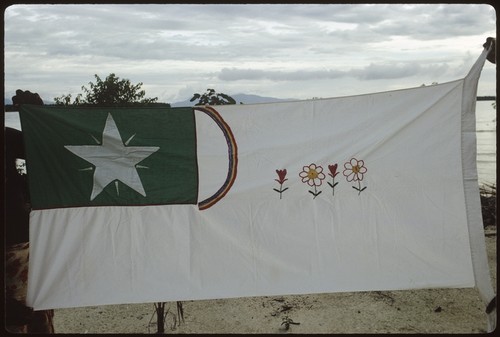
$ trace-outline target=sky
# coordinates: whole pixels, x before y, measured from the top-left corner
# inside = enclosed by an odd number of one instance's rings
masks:
[[[147,97],[158,97],[159,102],[173,103],[191,98],[194,93],[204,93],[208,87],[230,95],[242,93],[281,98],[306,99],[344,96],[408,88],[445,82],[463,78],[482,51],[485,38],[496,35],[496,12],[490,5],[460,4],[364,4],[284,4],[280,5],[226,4],[213,5],[173,4],[151,5],[137,4],[133,5],[14,5],[6,8],[4,14],[5,98],[13,97],[16,89],[35,91],[48,103],[63,95],[82,93],[81,87],[95,81],[95,73],[102,79],[112,73],[135,84],[142,82]],[[479,83],[478,96],[496,95],[496,65],[486,62]]]

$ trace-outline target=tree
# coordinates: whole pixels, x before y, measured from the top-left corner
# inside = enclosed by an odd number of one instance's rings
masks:
[[[16,95],[12,97],[12,101],[14,106],[18,107],[21,104],[27,104],[44,105],[44,103],[38,93],[33,93],[28,90],[24,91],[20,89],[16,89]]]
[[[216,93],[214,89],[207,89],[207,92],[202,95],[198,93],[194,94],[190,101],[191,102],[198,100],[199,101],[195,105],[199,106],[204,105],[225,105],[236,104],[236,101],[230,96],[226,94],[222,93]]]
[[[134,85],[127,79],[120,79],[113,72],[103,80],[96,74],[96,83],[89,82],[89,88],[82,86],[83,93],[77,95],[73,102],[71,102],[72,94],[64,95],[54,98],[56,105],[87,105],[110,106],[119,106],[146,105],[156,103],[158,99],[157,97],[151,98],[144,98],[146,92],[141,89],[143,82]]]

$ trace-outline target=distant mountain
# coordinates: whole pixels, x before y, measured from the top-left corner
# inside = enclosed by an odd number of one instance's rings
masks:
[[[229,95],[236,100],[237,104],[241,103],[245,104],[268,103],[281,102],[288,101],[292,101],[297,100],[292,98],[286,99],[282,99],[278,98],[255,95],[249,94],[237,94],[233,95]],[[194,102],[190,102],[188,98],[187,100],[173,103],[170,103],[172,107],[183,107],[194,106]],[[492,100],[496,100],[496,96],[478,96],[476,101]],[[12,100],[8,98],[4,98],[4,106],[12,106]],[[47,105],[55,104],[53,102],[43,102]]]
[[[297,100],[291,98],[283,99],[271,97],[262,96],[249,94],[237,94],[232,96],[236,101],[239,105],[240,102],[244,104],[266,103],[271,103],[288,101],[292,101]]]
[[[288,101],[292,101],[296,99],[282,99],[271,97],[262,96],[249,94],[236,94],[234,95],[229,95],[236,100],[237,104],[241,103],[245,104],[264,103],[270,103]],[[183,101],[172,103],[171,104],[172,107],[179,107],[194,106],[194,102],[190,102],[189,99]],[[4,105],[12,105],[12,100],[9,98],[4,98]],[[55,104],[52,101],[48,102],[43,101],[47,105]]]
[[[292,101],[295,99],[281,99],[272,97],[268,97],[256,95],[246,94],[236,94],[234,95],[230,95],[238,104],[242,103],[244,104],[267,103],[281,102],[288,101]],[[195,102],[191,102],[188,98],[187,100],[179,102],[171,103],[171,107],[181,107],[194,106]]]

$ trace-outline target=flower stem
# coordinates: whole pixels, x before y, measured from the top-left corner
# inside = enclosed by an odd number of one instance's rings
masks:
[[[314,185],[314,191],[313,195],[314,195],[313,199],[315,199],[321,192],[320,190],[318,193],[317,188],[317,187],[318,186]]]

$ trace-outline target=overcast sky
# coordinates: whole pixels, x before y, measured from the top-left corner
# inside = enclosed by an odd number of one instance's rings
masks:
[[[7,8],[4,14],[5,32],[5,97],[11,98],[17,89],[37,91],[46,102],[64,94],[79,94],[82,86],[95,81],[94,73],[103,79],[111,73],[135,83],[142,82],[148,97],[158,97],[160,102],[176,102],[191,98],[194,92],[203,93],[208,87],[231,95],[242,93],[281,98],[306,99],[316,97],[331,97],[383,91],[446,82],[464,77],[483,49],[482,45],[488,36],[495,36],[495,10],[488,5],[453,4],[437,5],[310,5],[166,5],[16,5]],[[487,61],[480,78],[479,95],[496,95],[495,66]]]

